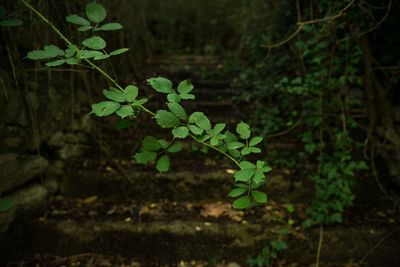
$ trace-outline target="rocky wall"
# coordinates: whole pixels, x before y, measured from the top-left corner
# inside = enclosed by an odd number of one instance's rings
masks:
[[[11,70],[1,67],[0,72],[0,206],[0,233],[7,231],[13,221],[29,216],[41,207],[52,194],[58,191],[60,180],[65,171],[65,167],[70,160],[83,155],[88,145],[91,128],[91,123],[88,114],[89,108],[87,94],[77,90],[74,101],[70,101],[71,95],[69,83],[63,80],[63,75],[58,76],[56,80],[49,80],[49,74],[33,76],[23,69],[18,69],[18,81],[14,80]],[[12,204],[11,208],[1,207],[5,200]]]

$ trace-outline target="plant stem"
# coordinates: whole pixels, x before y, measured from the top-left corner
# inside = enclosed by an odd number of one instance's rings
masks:
[[[25,0],[20,0],[24,5],[32,11],[43,21],[50,26],[55,33],[66,43],[69,45],[74,45],[57,27],[42,14],[30,4]],[[88,59],[83,59],[87,64],[98,72],[118,89],[124,91],[123,87],[105,71],[92,62]],[[225,152],[203,141],[198,140],[194,135],[190,135],[191,138],[199,143],[200,143],[217,151],[227,157],[231,160],[239,167],[239,162],[231,156]],[[149,114],[154,118],[156,114],[142,105],[137,105],[140,109]],[[77,50],[80,51],[80,49]]]
[[[232,161],[238,166],[239,166],[239,162],[231,156],[225,152],[221,150],[216,147],[212,146],[212,145],[205,142],[197,139],[195,136],[191,135],[190,136],[191,138],[196,141],[208,147],[212,148],[212,149],[217,151],[227,157]]]
[[[66,43],[69,45],[74,45],[57,27],[42,14],[30,4],[25,0],[20,0],[23,4],[31,10],[42,20],[51,27],[54,32]],[[123,89],[116,80],[112,78],[109,74],[92,62],[88,59],[84,59],[84,60],[87,64],[98,72],[115,86],[120,90],[123,91]],[[147,113],[154,117],[155,113],[151,111],[142,105],[138,105],[138,107]],[[80,49],[77,50],[80,51]]]
[[[316,262],[315,267],[319,267],[320,260],[320,256],[323,242],[323,225],[324,224],[320,223],[320,229],[319,240],[317,252],[316,258]]]

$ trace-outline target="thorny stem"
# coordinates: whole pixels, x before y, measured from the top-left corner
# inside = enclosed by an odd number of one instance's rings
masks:
[[[43,21],[50,26],[55,33],[66,43],[69,45],[74,45],[57,27],[36,9],[30,4],[25,0],[20,0],[24,5],[32,11]],[[122,91],[124,90],[122,86],[106,72],[88,59],[83,59],[87,64],[98,72],[110,82],[118,89]],[[197,139],[194,135],[190,135],[191,138],[197,142],[202,144],[215,150],[227,157],[231,160],[239,167],[239,162],[234,158],[225,152],[212,145]],[[142,105],[137,105],[140,109],[149,114],[154,118],[156,114]]]

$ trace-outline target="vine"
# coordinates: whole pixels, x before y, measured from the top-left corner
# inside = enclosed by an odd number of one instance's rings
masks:
[[[158,172],[166,172],[171,168],[169,153],[176,153],[182,150],[182,143],[176,140],[189,138],[222,154],[234,163],[239,168],[234,174],[235,187],[227,195],[234,198],[233,207],[239,209],[247,208],[253,203],[267,203],[267,195],[259,190],[265,182],[265,173],[272,171],[262,159],[254,163],[245,159],[252,153],[261,153],[261,149],[257,147],[264,139],[260,136],[251,137],[252,132],[249,125],[243,122],[237,124],[234,133],[226,129],[226,123],[217,123],[213,125],[205,114],[199,111],[188,114],[181,103],[188,100],[194,100],[195,96],[193,93],[194,87],[189,80],[181,81],[175,89],[171,80],[161,77],[156,77],[147,79],[148,84],[157,92],[165,95],[167,100],[166,109],[160,109],[154,112],[145,107],[148,98],[139,98],[139,88],[131,84],[123,86],[114,79],[104,70],[93,62],[107,59],[127,52],[130,48],[121,48],[108,53],[106,49],[107,43],[99,34],[103,31],[112,31],[122,29],[122,25],[116,22],[104,23],[107,16],[107,11],[102,5],[94,1],[87,4],[85,10],[85,17],[74,14],[66,17],[67,22],[78,26],[78,31],[83,32],[91,31],[94,35],[85,39],[79,44],[74,44],[50,21],[39,11],[25,0],[21,0],[22,4],[32,11],[58,35],[67,45],[66,50],[52,44],[44,46],[42,50],[35,50],[28,53],[27,58],[33,60],[46,60],[46,67],[56,67],[64,64],[73,65],[82,65],[86,64],[105,78],[111,85],[108,89],[102,90],[106,100],[92,104],[91,114],[100,117],[116,115],[124,119],[134,120],[139,113],[144,112],[154,119],[161,128],[171,129],[172,137],[170,141],[152,136],[146,136],[143,140],[140,150],[133,157],[138,164],[147,164],[154,161]]]

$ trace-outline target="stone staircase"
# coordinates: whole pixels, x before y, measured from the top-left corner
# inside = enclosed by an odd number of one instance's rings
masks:
[[[293,173],[274,171],[268,178],[266,188],[270,201],[265,205],[244,212],[231,210],[227,194],[232,187],[233,165],[212,150],[205,154],[192,150],[193,142],[185,142],[183,151],[172,157],[172,166],[169,173],[157,173],[154,167],[136,165],[129,159],[145,134],[151,134],[165,138],[170,134],[147,119],[140,119],[132,131],[111,129],[107,124],[98,123],[99,138],[88,142],[84,155],[65,164],[58,194],[54,195],[42,212],[33,218],[29,217],[14,225],[7,236],[1,237],[0,241],[6,249],[0,256],[9,266],[212,266],[246,266],[246,259],[259,253],[266,242],[272,239],[281,228],[285,226],[289,218],[295,221],[289,240],[290,249],[285,254],[285,260],[279,266],[310,266],[314,261],[319,232],[317,228],[309,230],[306,237],[299,226],[305,218],[303,201],[312,194],[312,186],[291,182]],[[240,110],[233,100],[238,88],[231,88],[229,79],[219,76],[220,60],[212,57],[181,56],[159,59],[152,63],[153,76],[173,77],[174,83],[190,78],[195,86],[196,101],[187,101],[186,107],[190,111],[204,111],[213,123],[226,122],[231,128],[242,119],[241,114],[248,114],[250,107]],[[323,260],[346,263],[353,259],[360,259],[386,233],[382,227],[361,227],[355,224],[326,229],[324,244],[329,247],[322,251]],[[286,207],[290,203],[296,203],[296,214],[289,214]],[[159,101],[153,107],[158,107],[165,102],[154,95],[152,100]],[[388,251],[394,246],[389,245],[384,247]],[[376,266],[384,260],[378,258]],[[59,160],[53,160],[50,165],[56,164]],[[95,256],[103,261],[92,260]]]
[[[232,165],[213,151],[203,154],[192,150],[193,143],[189,141],[184,143],[185,151],[172,157],[172,167],[169,173],[158,174],[154,167],[140,166],[134,164],[129,160],[132,148],[138,145],[140,138],[128,140],[130,136],[107,128],[102,133],[103,142],[112,143],[115,138],[127,140],[121,147],[122,153],[117,157],[103,155],[98,146],[91,146],[86,152],[85,156],[69,163],[60,185],[60,195],[53,198],[39,217],[23,222],[21,227],[26,235],[25,245],[17,251],[10,251],[10,255],[17,254],[20,259],[47,254],[65,256],[86,253],[95,253],[109,255],[119,255],[137,260],[144,266],[173,266],[182,261],[243,261],[248,256],[258,251],[268,232],[264,225],[255,220],[251,223],[244,212],[235,212],[230,209],[229,200],[226,196],[232,186]],[[235,94],[235,88],[230,88],[230,80],[216,75],[221,61],[215,58],[187,56],[174,58],[160,59],[151,66],[157,76],[173,77],[174,82],[189,78],[195,86],[196,101],[186,101],[187,112],[202,111],[207,114],[212,122],[226,122],[231,125],[241,120],[232,98]],[[168,138],[168,133],[149,120],[141,120],[135,128],[144,135],[151,134]],[[209,205],[215,205],[208,216],[206,211]],[[164,104],[162,99],[155,106]],[[125,210],[119,213],[112,210]],[[155,96],[156,103],[159,96]]]

